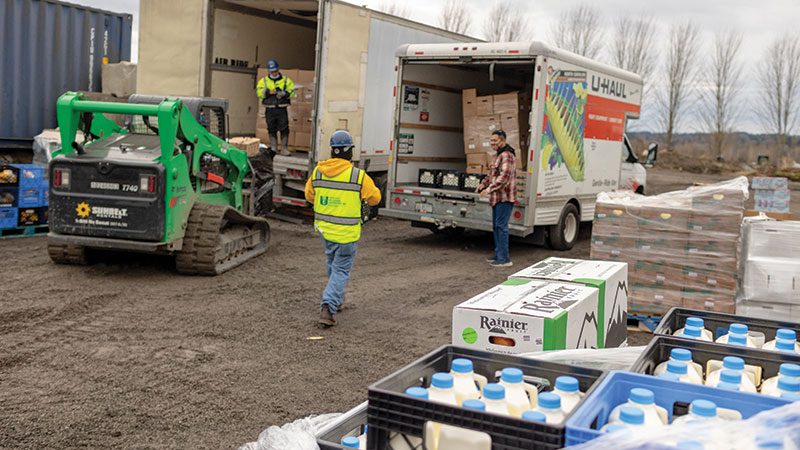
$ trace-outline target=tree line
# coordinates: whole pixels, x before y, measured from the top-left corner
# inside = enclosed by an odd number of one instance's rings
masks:
[[[647,98],[658,113],[659,125],[665,136],[664,146],[668,149],[673,148],[673,136],[678,126],[693,118],[697,120],[693,130],[710,134],[709,146],[713,155],[721,157],[729,135],[741,124],[745,111],[741,97],[745,76],[754,77],[758,86],[757,99],[746,108],[757,115],[765,132],[775,136],[775,146],[782,151],[786,149],[788,137],[800,127],[800,34],[787,34],[774,39],[758,61],[746,68],[741,53],[743,35],[735,30],[717,32],[709,40],[691,20],[666,26],[666,30],[651,16],[617,16],[608,27],[599,9],[585,3],[561,13],[549,30],[550,42],[560,48],[640,74],[644,80],[643,103]],[[507,0],[494,1],[480,24],[473,23],[474,13],[462,0],[446,0],[439,11],[437,26],[463,35],[479,31],[488,42],[530,41],[532,35],[522,2]],[[408,17],[408,8],[399,2],[385,1],[380,8],[388,13]],[[665,31],[667,39],[660,40],[653,37]]]

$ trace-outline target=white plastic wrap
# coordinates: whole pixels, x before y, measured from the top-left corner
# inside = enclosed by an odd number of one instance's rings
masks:
[[[628,370],[642,353],[645,347],[628,347],[601,349],[575,349],[554,351],[536,352],[521,354],[516,356],[531,358],[553,362],[580,366],[604,371],[617,370]]]
[[[742,227],[741,282],[737,297],[737,313],[757,317],[780,320],[800,321],[800,255],[800,221],[774,221],[762,215],[757,217],[747,218],[743,221]]]
[[[34,137],[32,149],[33,149],[33,163],[46,166],[52,158],[52,153],[61,148],[61,138],[59,130],[48,129],[44,130],[38,135]],[[80,143],[83,139],[83,133],[79,130],[76,135],[76,140]]]
[[[728,181],[651,196],[643,196],[622,192],[602,193],[598,195],[592,234],[591,259],[627,262],[629,267],[629,312],[634,314],[663,315],[671,308],[681,306],[694,309],[704,309],[734,313],[736,284],[737,256],[741,220],[744,212],[744,202],[748,197],[747,177],[739,177]]]
[[[780,448],[784,450],[798,450],[800,446],[800,401],[779,408],[765,411],[744,421],[730,421],[703,423],[687,423],[654,428],[643,428],[637,431],[625,430],[607,434],[578,446],[568,447],[572,450],[662,450],[681,448],[700,448],[704,450],[749,450],[759,448],[758,443],[765,440],[783,442],[783,447],[774,446],[765,448]],[[678,447],[678,442],[693,441],[702,445],[698,447]]]
[[[260,433],[257,441],[244,444],[238,448],[241,450],[319,450],[316,440],[315,434],[324,426],[341,415],[337,413],[306,417],[284,425],[280,427],[276,426],[271,426]]]

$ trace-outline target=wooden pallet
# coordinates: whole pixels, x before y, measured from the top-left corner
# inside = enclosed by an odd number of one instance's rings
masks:
[[[12,228],[0,229],[0,239],[20,237],[29,237],[41,235],[46,235],[49,231],[49,225],[35,225],[33,226],[29,226]]]

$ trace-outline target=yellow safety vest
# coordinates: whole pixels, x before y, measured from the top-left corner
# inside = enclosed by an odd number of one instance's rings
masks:
[[[315,229],[319,231],[326,240],[337,243],[344,244],[355,242],[360,239],[361,229],[361,188],[364,177],[364,172],[358,168],[352,167],[333,177],[326,177],[318,167],[313,172],[312,184],[315,194],[314,204],[315,222]]]

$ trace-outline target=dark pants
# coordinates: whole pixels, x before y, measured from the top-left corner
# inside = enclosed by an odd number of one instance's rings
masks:
[[[505,263],[510,261],[509,250],[509,222],[514,203],[508,202],[499,202],[492,208],[493,226],[493,233],[495,249],[495,260],[500,263]]]
[[[289,130],[289,124],[287,108],[266,108],[266,119],[268,131],[270,135],[276,135],[280,132],[282,136],[284,133],[288,134]]]

